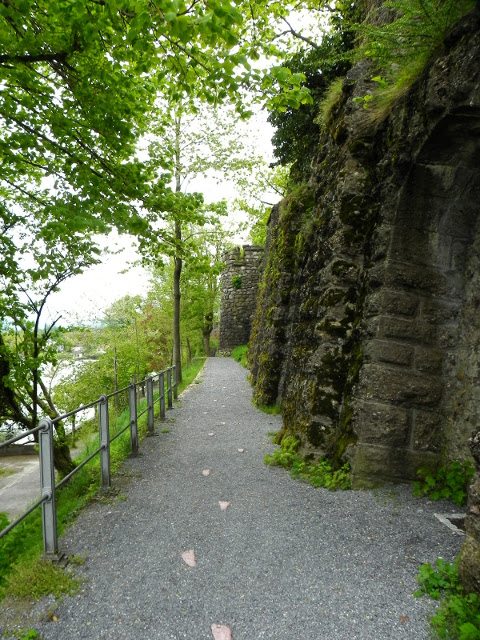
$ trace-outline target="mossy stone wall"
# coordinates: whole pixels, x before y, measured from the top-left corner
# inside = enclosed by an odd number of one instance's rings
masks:
[[[352,68],[344,81],[343,91],[324,127],[309,183],[298,186],[273,212],[264,264],[265,268],[251,339],[250,364],[257,400],[267,404],[281,401],[285,431],[299,436],[304,454],[329,456],[338,464],[351,461],[354,486],[370,486],[386,480],[412,481],[420,465],[434,466],[444,460],[470,457],[467,442],[471,427],[480,420],[478,373],[480,366],[480,333],[478,283],[480,268],[480,234],[478,210],[480,191],[480,11],[478,7],[455,28],[444,51],[439,51],[417,83],[382,118],[371,108],[365,109],[352,98],[374,92],[371,69],[365,61]]]

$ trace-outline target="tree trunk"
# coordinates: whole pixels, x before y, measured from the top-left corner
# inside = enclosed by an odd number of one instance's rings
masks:
[[[55,425],[56,435],[53,445],[54,463],[55,468],[59,473],[61,477],[63,477],[75,469],[76,465],[72,461],[70,450],[66,440],[66,436],[64,427],[61,423]]]
[[[181,299],[180,280],[183,263],[182,259],[180,255],[182,240],[182,229],[180,220],[175,219],[175,229],[176,251],[174,258],[174,271],[173,282],[174,304],[173,332],[174,350],[173,357],[176,370],[176,383],[182,382],[181,348],[180,331],[180,305]],[[180,146],[181,124],[181,114],[175,118],[175,123],[176,127],[175,132],[175,190],[178,194],[181,190],[181,153]]]
[[[210,336],[213,329],[213,313],[210,312],[206,314],[205,313],[203,329],[202,330],[204,349],[206,357],[211,357],[210,342]]]
[[[174,257],[174,282],[173,284],[174,296],[173,338],[174,342],[174,351],[173,358],[176,369],[176,379],[177,383],[182,382],[181,348],[180,335],[180,302],[181,298],[180,283],[180,279],[182,267],[182,259],[178,257]]]
[[[60,442],[56,439],[54,439],[53,453],[54,455],[54,464],[55,468],[59,473],[62,478],[75,469],[76,466],[72,460],[69,447],[66,442]]]

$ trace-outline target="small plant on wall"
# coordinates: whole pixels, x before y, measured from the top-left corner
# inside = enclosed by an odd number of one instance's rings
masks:
[[[232,283],[235,289],[240,289],[242,286],[242,276],[238,275],[234,275],[232,278]]]
[[[421,480],[414,483],[414,490],[413,495],[419,497],[426,494],[431,500],[449,499],[460,507],[465,503],[467,495],[467,488],[473,477],[474,473],[474,466],[469,462],[451,461],[445,466],[441,467],[435,471],[427,468],[421,468],[416,472]]]

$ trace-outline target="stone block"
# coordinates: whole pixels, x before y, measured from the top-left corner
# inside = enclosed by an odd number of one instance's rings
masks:
[[[450,268],[451,243],[451,238],[439,234],[436,230],[432,231],[415,229],[409,226],[397,226],[393,233],[393,239],[389,254],[389,257],[395,260],[404,261],[418,265],[440,267],[444,269]]]
[[[414,414],[413,429],[413,445],[417,450],[422,451],[440,452],[442,440],[442,419],[441,415],[435,412],[430,412],[418,410]]]
[[[367,401],[391,404],[395,406],[420,407],[436,407],[442,399],[443,385],[439,378],[411,371],[374,364],[367,364],[362,368],[357,389],[358,396],[362,399]]]
[[[400,291],[384,291],[381,307],[383,312],[389,315],[411,316],[415,316],[419,307],[420,301],[418,296]]]
[[[468,534],[462,547],[459,558],[459,564],[458,568],[460,577],[463,585],[466,588],[467,592],[475,592],[480,593],[480,542]]]
[[[435,348],[426,348],[418,345],[415,349],[415,357],[414,361],[415,365],[415,369],[424,373],[435,374],[441,374],[443,367],[445,354],[442,350]]]
[[[383,445],[396,447],[407,446],[409,441],[410,425],[410,419],[407,411],[390,406],[376,403],[372,403],[357,401],[354,411],[354,419],[355,431],[358,435],[359,443],[373,443]]]
[[[417,479],[416,471],[423,466],[433,467],[437,465],[440,457],[426,452],[420,452],[400,447],[393,448],[365,443],[357,445],[351,459],[352,475],[352,485],[354,489],[371,488],[387,481],[393,482],[412,481]]]
[[[457,300],[462,299],[463,285],[461,274],[455,273],[447,274],[441,270],[433,267],[428,267],[396,261],[389,260],[371,267],[369,274],[369,280],[370,286],[375,288],[383,285],[393,289],[404,288],[409,291],[414,290],[419,293],[426,293]]]
[[[457,320],[460,308],[458,303],[449,303],[439,300],[425,299],[421,301],[420,312],[421,319],[428,323],[437,324],[443,324]]]
[[[406,340],[410,342],[417,342],[428,345],[434,345],[436,336],[435,331],[435,327],[429,324],[416,319],[411,319],[391,317],[382,317],[380,321],[380,330],[379,337],[386,338],[392,338],[396,340]]]
[[[364,351],[365,361],[390,363],[402,366],[409,366],[413,363],[414,346],[383,340],[373,340],[365,346]]]
[[[392,229],[390,225],[383,224],[375,230],[373,242],[372,256],[372,260],[377,261],[385,258],[388,252],[391,243]]]

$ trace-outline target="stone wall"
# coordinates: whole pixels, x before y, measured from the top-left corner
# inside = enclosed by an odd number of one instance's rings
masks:
[[[260,267],[263,255],[263,247],[249,245],[243,245],[242,249],[238,247],[222,256],[225,266],[221,276],[221,285],[222,289],[219,352],[223,354],[230,354],[233,348],[249,343],[252,321],[256,309],[258,286],[261,275]]]
[[[459,562],[459,574],[463,584],[468,592],[475,592],[480,593],[480,430],[477,430],[472,433],[469,443],[476,467],[476,471],[471,485],[469,489],[468,504],[467,513],[465,521],[466,533],[466,539],[461,551]]]
[[[297,187],[272,214],[264,278],[253,328],[250,364],[257,399],[266,405],[281,401],[285,431],[299,436],[305,454],[330,456],[338,463],[351,462],[354,486],[369,486],[385,480],[413,480],[420,465],[434,466],[447,459],[470,459],[467,441],[473,427],[480,421],[480,322],[479,318],[480,238],[478,207],[480,200],[480,10],[479,6],[457,26],[421,78],[385,115],[363,107],[352,100],[375,91],[371,70],[365,61],[351,69],[322,136],[309,183]]]

